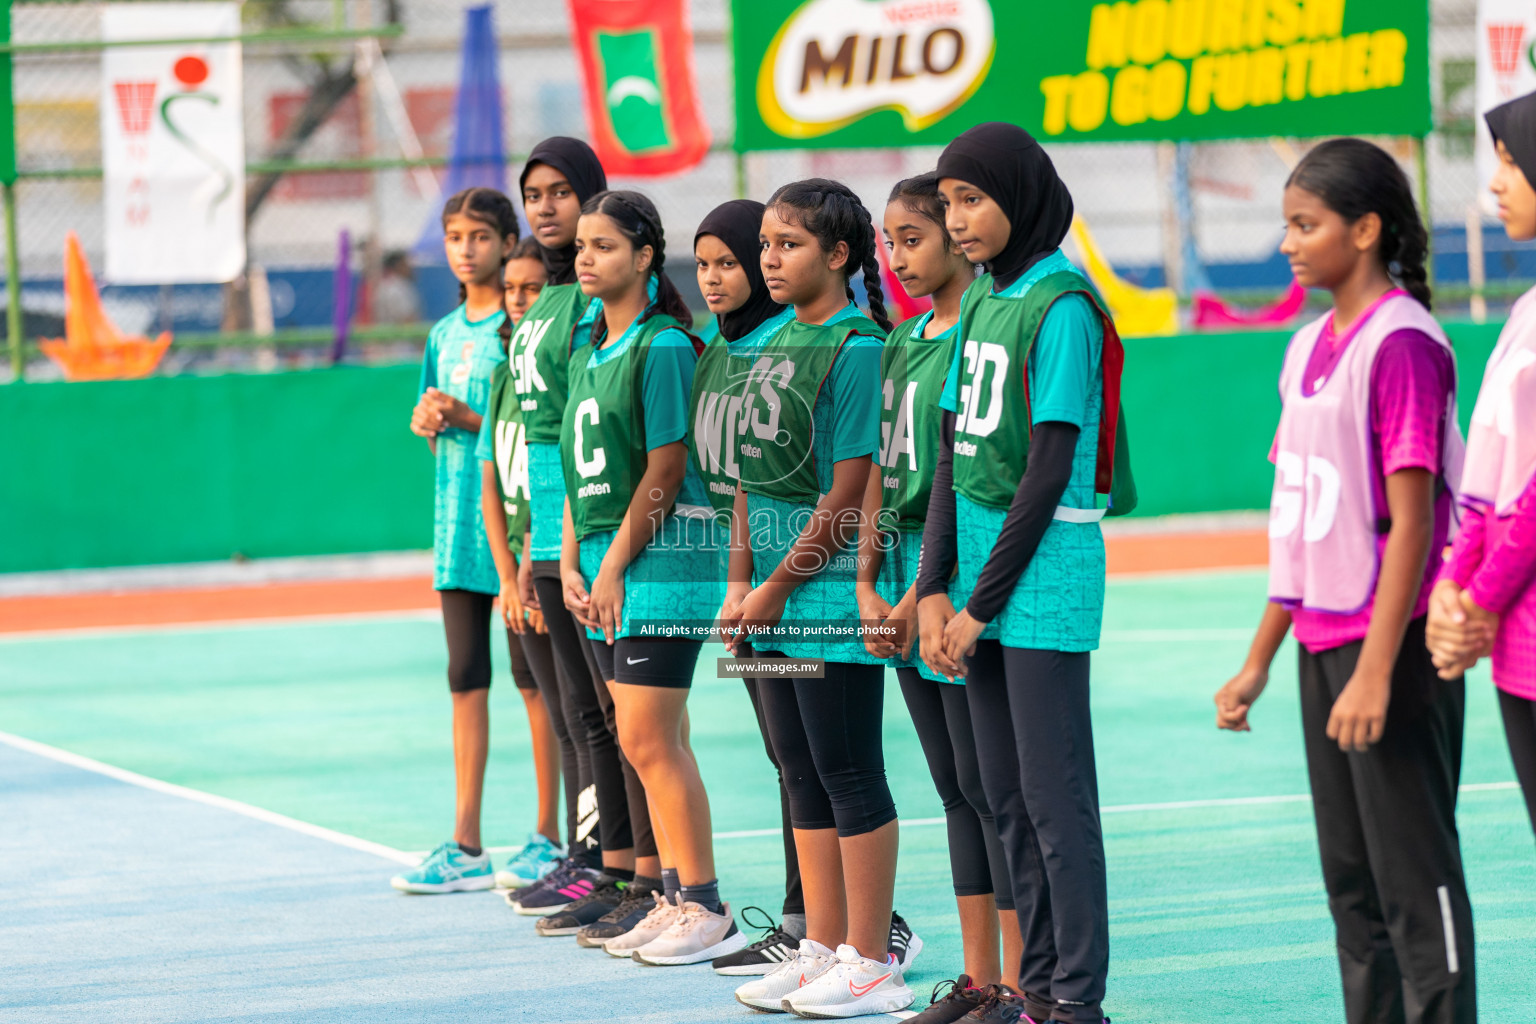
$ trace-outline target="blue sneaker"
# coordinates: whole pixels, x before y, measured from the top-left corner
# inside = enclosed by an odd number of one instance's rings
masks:
[[[406,893],[431,894],[491,889],[494,884],[494,875],[490,857],[483,852],[479,857],[472,857],[464,853],[456,842],[450,841],[442,844],[426,856],[420,865],[391,879],[391,886]]]
[[[495,874],[496,887],[504,889],[519,889],[537,882],[556,869],[564,858],[564,851],[543,835],[536,833],[531,835],[522,849],[507,862],[504,868]]]

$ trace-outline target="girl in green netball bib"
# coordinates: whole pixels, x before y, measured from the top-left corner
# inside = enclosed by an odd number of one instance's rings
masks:
[[[920,1024],[947,1024],[986,1000],[997,982],[1014,984],[1022,950],[1007,864],[983,787],[965,689],[922,665],[917,650],[916,580],[922,536],[940,444],[940,397],[955,345],[962,295],[976,278],[974,267],[946,232],[936,173],[928,173],[899,182],[892,190],[883,219],[890,269],[911,297],[931,296],[933,309],[899,324],[887,339],[882,358],[881,450],[866,492],[858,595],[862,619],[894,628],[889,636],[866,636],[869,653],[891,659],[945,813],[952,878],[960,918],[964,971],[935,1003],[914,1019]]]
[[[861,502],[879,441],[881,343],[887,331],[871,215],[847,186],[824,178],[784,185],[768,202],[761,229],[761,266],[772,298],[795,309],[795,318],[762,344],[747,374],[737,452],[741,476],[734,521],[748,543],[732,542],[731,596],[720,616],[731,645],[747,640],[761,657],[824,659],[824,678],[761,677],[758,691],[768,729],[788,790],[806,903],[807,935],[786,965],[737,989],[737,1000],[760,1009],[788,1009],[823,1018],[902,1010],[913,1001],[890,943],[897,842],[896,812],[885,776],[881,733],[884,664],[863,646],[854,592],[857,530]],[[862,270],[872,317],[859,314],[848,278]]]
[[[940,156],[938,170],[948,232],[969,259],[990,270],[962,299],[957,348],[943,398],[940,457],[930,496],[918,585],[921,650],[931,670],[965,683],[983,786],[1008,860],[1024,951],[1017,993],[998,997],[1026,1019],[1101,1024],[1109,952],[1105,866],[1089,705],[1089,652],[1098,645],[1104,593],[1104,546],[1099,526],[1113,462],[1122,351],[1112,323],[1090,286],[1058,249],[1074,216],[1071,196],[1038,143],[1018,126],[989,122],[959,135]]]
[[[709,961],[747,945],[720,894],[714,866],[708,798],[687,740],[686,702],[704,633],[719,602],[719,589],[709,585],[717,560],[707,496],[687,457],[688,401],[697,357],[694,340],[680,326],[692,316],[664,269],[665,245],[659,215],[650,200],[635,192],[610,190],[585,202],[577,234],[576,274],[583,292],[604,304],[591,329],[591,342],[572,356],[561,442],[567,496],[562,568],[565,604],[587,626],[604,679],[610,684],[621,747],[644,784],[662,868],[676,870],[680,889],[671,912],[637,913],[634,929],[620,938],[635,960],[657,966]]]

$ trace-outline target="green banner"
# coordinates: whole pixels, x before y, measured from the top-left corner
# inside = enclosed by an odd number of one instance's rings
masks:
[[[942,145],[970,125],[993,120],[1016,122],[1047,142],[1174,140],[1349,134],[1424,134],[1431,128],[1427,0],[897,0],[732,0],[738,150]]]

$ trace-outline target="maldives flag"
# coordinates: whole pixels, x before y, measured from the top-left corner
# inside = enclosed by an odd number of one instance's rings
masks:
[[[710,136],[699,109],[692,55],[693,39],[688,14],[688,0],[568,0],[573,24],[573,40],[582,68],[587,116],[594,148],[608,174],[619,177],[662,176],[679,173],[700,163],[710,146]]]

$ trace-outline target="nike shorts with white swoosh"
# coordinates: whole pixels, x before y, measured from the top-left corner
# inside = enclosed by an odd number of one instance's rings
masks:
[[[600,668],[606,680],[624,684],[679,688],[690,688],[695,667],[703,642],[676,638],[643,638],[621,637],[611,646],[601,639],[591,641]]]

